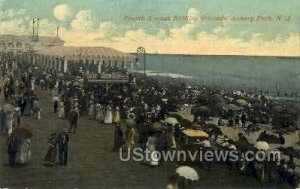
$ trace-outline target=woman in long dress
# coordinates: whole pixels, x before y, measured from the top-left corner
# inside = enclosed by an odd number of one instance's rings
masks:
[[[45,166],[49,166],[53,165],[56,161],[57,155],[57,138],[56,133],[52,133],[48,138],[48,150],[46,155],[44,159],[44,164]]]
[[[59,106],[58,117],[59,118],[63,119],[65,116],[65,107],[63,102],[61,101]]]
[[[114,123],[117,123],[115,124],[120,125],[120,111],[118,105],[115,109],[114,119]]]
[[[175,134],[175,130],[174,126],[170,125],[169,124],[167,136],[168,136],[168,144],[169,148],[174,149],[176,148]]]
[[[105,117],[104,120],[105,125],[106,124],[111,124],[113,121],[112,109],[110,105],[107,106]]]
[[[29,160],[31,157],[30,145],[31,141],[29,138],[24,138],[23,140],[22,138],[18,148],[16,158],[16,162],[17,164],[21,164],[25,165]]]
[[[104,114],[103,107],[99,104],[97,104],[96,107],[96,121],[101,122],[105,121],[104,120]]]
[[[149,136],[146,144],[148,151],[149,149],[150,154],[152,154],[156,152],[158,152],[157,149],[158,138],[159,137],[155,136],[154,132],[150,132],[150,136]],[[157,166],[159,162],[159,160],[156,156],[152,155],[150,156],[150,160],[149,164],[152,166]]]
[[[95,116],[95,105],[93,100],[90,100],[89,103],[88,115],[89,119],[95,119],[94,114]]]
[[[6,113],[6,116],[5,123],[8,133],[9,137],[11,135],[13,127],[14,114],[13,111],[10,111]]]
[[[31,105],[29,101],[29,98],[27,97],[25,97],[25,103],[24,112],[24,116],[29,116],[31,112]]]
[[[138,132],[135,125],[136,125],[135,121],[132,119],[130,118],[126,120],[126,125],[127,129],[126,144],[127,149],[130,150],[134,147],[138,139]]]
[[[31,90],[34,91],[35,89],[35,78],[33,76],[31,79]]]
[[[119,125],[118,124],[115,128],[114,135],[114,145],[112,150],[114,151],[118,151],[121,148],[123,144],[123,138],[122,131]]]

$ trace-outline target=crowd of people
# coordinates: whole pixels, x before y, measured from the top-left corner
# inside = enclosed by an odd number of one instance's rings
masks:
[[[10,165],[15,166],[17,145],[13,145],[16,140],[10,140],[14,129],[20,127],[22,116],[32,116],[37,119],[41,119],[41,109],[37,90],[51,90],[53,111],[57,118],[68,120],[70,127],[48,134],[48,150],[44,160],[45,165],[55,165],[58,155],[59,165],[67,165],[68,159],[68,148],[69,138],[68,133],[76,133],[78,121],[82,119],[95,120],[100,127],[105,126],[109,127],[115,126],[113,151],[117,151],[121,148],[129,151],[138,146],[145,150],[156,151],[176,150],[180,145],[183,130],[189,128],[203,130],[209,134],[209,138],[205,141],[196,141],[204,147],[221,146],[243,151],[244,147],[248,149],[254,146],[247,140],[246,136],[253,132],[261,130],[264,125],[271,125],[273,129],[279,136],[269,136],[264,131],[257,141],[284,144],[284,134],[299,130],[298,111],[295,107],[273,99],[269,96],[249,93],[245,91],[229,91],[224,89],[218,90],[205,86],[174,83],[167,83],[149,78],[136,78],[130,75],[128,84],[107,86],[88,82],[88,74],[80,70],[75,74],[48,72],[38,67],[29,66],[8,67],[3,63],[15,61],[11,56],[1,56],[1,87],[4,97],[4,105],[0,112],[0,131],[6,128],[8,136],[8,149]],[[294,157],[289,154],[290,160],[286,162],[282,160],[276,164],[271,164],[266,168],[271,181],[287,181],[295,185],[298,179],[295,169]],[[219,140],[226,135],[219,129],[224,125],[235,128],[244,128],[237,140]],[[243,168],[239,167],[239,171],[244,174],[253,175],[258,178],[262,179],[262,172],[250,174]],[[158,167],[161,163],[157,159],[151,159],[147,164]],[[179,112],[192,115],[195,119],[189,120],[181,116]],[[250,162],[246,162],[248,168],[252,166],[252,170],[256,170]],[[218,120],[216,124],[210,123],[212,118]]]

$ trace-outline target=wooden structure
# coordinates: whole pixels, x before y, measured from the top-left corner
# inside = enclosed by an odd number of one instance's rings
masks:
[[[107,69],[116,68],[122,70],[132,70],[135,57],[129,54],[124,53],[120,51],[107,47],[84,47],[62,46],[58,46],[54,47],[51,47],[38,50],[35,54],[31,55],[33,65],[37,62],[48,71],[53,72],[59,72],[70,73],[75,70],[82,69],[83,72],[90,75],[94,74],[98,74],[105,73]]]

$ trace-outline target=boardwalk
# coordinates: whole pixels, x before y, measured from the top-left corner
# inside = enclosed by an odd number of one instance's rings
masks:
[[[67,127],[69,123],[65,120],[60,120],[52,113],[51,94],[49,91],[43,91],[38,93],[42,110],[42,120],[36,120],[31,117],[26,117],[22,119],[22,126],[29,128],[33,131],[34,136],[32,139],[32,158],[30,162],[26,167],[18,168],[11,168],[7,166],[7,156],[5,143],[6,135],[2,134],[0,137],[0,159],[1,163],[0,170],[0,188],[6,187],[11,188],[51,188],[55,189],[64,188],[102,188],[106,189],[113,188],[143,188],[156,189],[165,188],[169,176],[171,175],[178,165],[171,162],[166,162],[162,166],[154,168],[143,165],[138,162],[120,162],[118,153],[112,151],[114,126],[106,126],[98,124],[94,121],[85,119],[80,119],[77,134],[70,134],[69,161],[68,166],[64,167],[59,166],[47,167],[43,167],[42,162],[47,150],[47,135],[59,127]],[[218,164],[213,166],[210,172],[199,169],[200,173],[200,181],[196,184],[201,188],[207,188],[207,186],[212,188],[237,187],[259,187],[257,181],[252,178],[241,176],[235,172],[229,172],[227,168],[222,165]]]

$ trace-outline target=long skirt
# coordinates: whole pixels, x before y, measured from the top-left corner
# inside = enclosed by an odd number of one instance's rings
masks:
[[[37,119],[41,119],[41,111],[39,109],[37,112]]]
[[[90,106],[88,111],[88,115],[89,119],[94,119],[95,117],[94,118],[95,114],[95,110],[93,106]]]
[[[174,135],[174,133],[168,133],[168,144],[170,148],[175,149],[176,147],[176,143]]]
[[[16,163],[21,164],[26,164],[29,160],[31,157],[30,145],[27,141],[23,141],[20,146],[16,157]]]
[[[104,120],[104,114],[103,110],[99,109],[96,109],[96,121],[101,122],[105,121]]]
[[[112,111],[107,111],[104,119],[104,123],[107,124],[111,124],[113,121]]]
[[[131,149],[135,146],[137,139],[138,138],[136,129],[132,128],[129,128],[126,142],[126,147],[129,149]]]
[[[9,136],[11,135],[13,128],[13,120],[11,119],[7,119],[6,122],[7,131]]]
[[[64,107],[60,107],[58,113],[58,118],[65,118],[65,108]]]
[[[120,113],[121,112],[117,111],[115,113],[114,119],[114,123],[120,124]]]
[[[25,107],[24,110],[24,115],[26,116],[31,115],[31,110],[32,112],[30,103],[27,102]]]
[[[54,164],[56,162],[57,156],[57,148],[55,147],[49,146],[47,153],[44,159],[44,164],[49,165]]]

